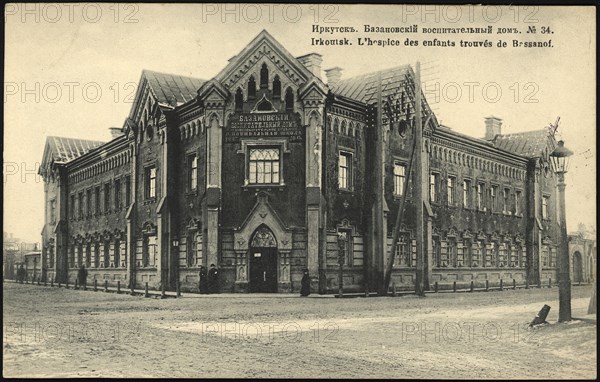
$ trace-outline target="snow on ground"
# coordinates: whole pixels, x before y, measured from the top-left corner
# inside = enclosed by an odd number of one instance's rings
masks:
[[[596,315],[586,315],[592,286],[573,287],[572,307],[574,320],[568,323],[557,323],[558,307],[558,290],[554,288],[467,293],[430,294],[424,298],[410,296],[391,298],[301,298],[289,295],[219,295],[217,299],[211,296],[187,295],[179,299],[148,299],[138,296],[4,283],[3,313],[3,335],[4,377],[198,377],[427,378],[540,378],[596,378]],[[550,305],[549,324],[531,329],[528,324],[545,303]]]

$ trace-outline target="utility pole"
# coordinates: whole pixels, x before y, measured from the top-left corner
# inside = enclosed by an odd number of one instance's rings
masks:
[[[424,296],[424,288],[423,284],[424,278],[425,237],[424,220],[424,204],[426,192],[427,191],[423,184],[425,174],[423,169],[427,170],[423,163],[423,131],[421,109],[421,92],[420,69],[420,62],[417,61],[415,69],[415,143],[416,146],[415,159],[418,167],[415,173],[416,215],[416,231],[417,235],[416,242],[417,259],[416,264],[415,295]]]
[[[375,189],[376,194],[375,213],[375,231],[374,260],[372,264],[375,277],[373,281],[379,295],[384,295],[388,293],[382,289],[383,277],[383,261],[386,248],[386,242],[383,212],[384,199],[384,181],[385,177],[383,133],[383,121],[382,114],[383,110],[382,99],[382,76],[380,71],[378,75],[377,100],[377,109],[376,154],[375,158],[376,166],[374,173],[376,174]]]

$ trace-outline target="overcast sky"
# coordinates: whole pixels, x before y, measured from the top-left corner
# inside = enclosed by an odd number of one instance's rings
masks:
[[[569,231],[576,229],[579,222],[595,227],[596,215],[596,145],[595,10],[591,7],[446,7],[338,5],[334,6],[258,5],[170,5],[150,4],[30,5],[6,6],[4,169],[4,230],[26,240],[39,241],[43,223],[43,182],[31,174],[41,160],[46,137],[52,135],[109,141],[109,127],[124,125],[142,69],[211,79],[264,28],[295,56],[316,52],[323,55],[322,69],[341,66],[344,78],[384,68],[421,61],[427,97],[439,121],[457,131],[478,137],[484,134],[484,117],[494,115],[503,119],[503,134],[543,128],[560,116],[562,139],[575,153],[567,179],[567,215]],[[398,47],[357,46],[357,36],[383,39],[460,40],[491,41],[492,48],[428,47],[402,45]],[[421,28],[493,26],[494,34],[364,34],[364,24],[375,26],[407,26],[416,24]],[[350,37],[353,46],[311,46],[311,38],[339,38]],[[553,48],[512,48],[513,36],[524,41],[552,41]],[[313,33],[313,25],[324,27],[353,26],[357,33],[338,34]],[[518,29],[518,35],[496,35],[497,27]],[[500,38],[508,43],[508,48],[497,48]],[[537,34],[525,33],[533,26]]]

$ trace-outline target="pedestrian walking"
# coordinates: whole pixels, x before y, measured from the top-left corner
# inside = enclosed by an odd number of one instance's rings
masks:
[[[78,272],[78,281],[80,286],[83,287],[86,285],[86,281],[88,273],[87,269],[86,269],[84,264],[82,264]]]
[[[211,264],[208,273],[208,285],[209,293],[218,293],[219,289],[219,272],[215,265],[216,264]]]
[[[200,269],[199,292],[202,294],[207,294],[208,292],[208,273],[206,267],[202,266],[201,265]]]

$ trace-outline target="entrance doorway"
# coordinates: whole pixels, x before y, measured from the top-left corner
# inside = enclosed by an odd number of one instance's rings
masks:
[[[252,239],[249,254],[249,291],[252,293],[273,293],[277,292],[277,242],[271,230],[266,226],[262,224],[255,232]]]

